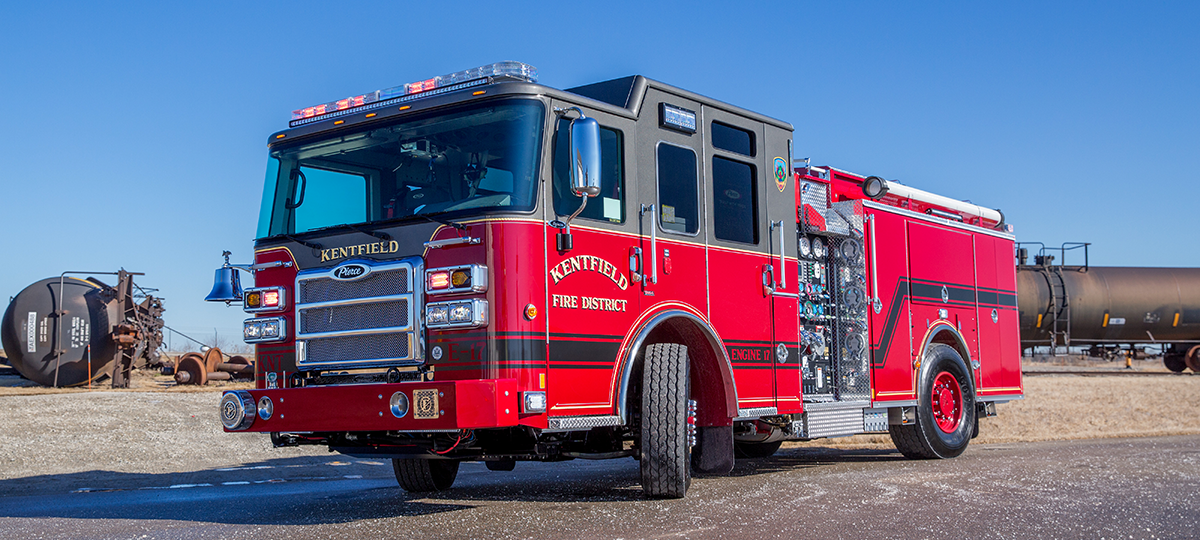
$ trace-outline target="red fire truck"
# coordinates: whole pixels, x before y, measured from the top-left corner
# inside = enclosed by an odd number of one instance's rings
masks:
[[[538,84],[531,65],[503,62],[294,111],[289,128],[269,136],[267,173],[253,265],[224,264],[208,300],[244,303],[244,340],[257,346],[257,389],[225,393],[219,414],[227,431],[268,432],[276,446],[320,444],[353,457],[391,458],[399,485],[412,492],[448,489],[462,461],[483,461],[491,471],[512,471],[516,462],[631,457],[639,461],[643,490],[651,497],[683,497],[693,473],[730,472],[735,456],[768,457],[784,441],[887,432],[910,459],[958,456],[998,404],[1022,397],[1012,234],[1000,212],[922,191],[900,183],[793,160],[792,125],[637,75],[561,91]],[[254,288],[240,289],[236,270],[254,272]]]

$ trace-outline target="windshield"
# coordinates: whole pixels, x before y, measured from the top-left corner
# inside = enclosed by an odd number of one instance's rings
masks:
[[[451,112],[410,118],[395,124],[276,150],[271,153],[257,237],[302,233],[322,228],[446,213],[464,215],[493,210],[531,210],[536,202],[535,182],[544,111],[540,102],[529,100],[508,100],[474,105]]]

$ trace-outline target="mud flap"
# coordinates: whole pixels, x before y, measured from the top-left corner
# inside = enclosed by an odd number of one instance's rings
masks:
[[[733,426],[697,426],[697,439],[696,444],[692,451],[692,463],[693,471],[700,474],[714,474],[719,475],[728,474],[734,467]]]

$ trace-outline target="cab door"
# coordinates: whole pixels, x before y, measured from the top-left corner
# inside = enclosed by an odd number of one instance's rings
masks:
[[[774,184],[764,172],[765,147],[763,125],[718,109],[705,107],[704,126],[708,139],[704,162],[708,169],[704,192],[707,198],[708,255],[711,271],[708,289],[711,300],[710,319],[723,340],[733,368],[740,409],[752,409],[746,415],[768,415],[776,408],[776,376],[777,358],[773,333],[774,292],[778,282],[778,260],[771,255],[778,235],[773,235],[767,208]]]
[[[707,282],[708,264],[704,247],[706,232],[703,226],[704,196],[700,183],[704,173],[703,154],[703,134],[697,127],[700,123],[699,103],[651,88],[644,97],[643,115],[655,115],[639,134],[638,157],[641,174],[639,178],[639,206],[640,246],[645,279],[641,282],[643,312],[681,310],[704,316],[708,308]]]
[[[584,202],[570,191],[568,144],[569,119],[551,114],[549,125],[555,130],[549,150],[551,169],[545,182],[546,226],[548,355],[547,394],[550,416],[609,415],[615,398],[607,381],[616,364],[618,349],[624,336],[640,312],[640,276],[630,270],[630,257],[639,246],[636,198],[628,195],[634,167],[626,155],[627,138],[634,134],[633,121],[585,109],[585,114],[601,123],[601,192],[595,197],[589,198],[583,211],[570,223],[573,247],[569,250],[557,250],[557,235],[565,232],[564,223]],[[553,109],[566,109],[578,105],[564,102],[554,102]],[[502,269],[520,273],[523,268]]]

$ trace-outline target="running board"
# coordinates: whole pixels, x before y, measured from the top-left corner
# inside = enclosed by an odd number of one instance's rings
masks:
[[[791,424],[792,438],[802,439],[847,436],[870,432],[886,432],[888,428],[888,418],[887,409],[876,409],[865,407],[865,403],[852,406],[848,403],[830,403],[829,406],[820,408],[806,407],[806,412]]]

